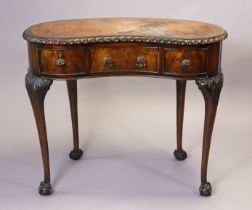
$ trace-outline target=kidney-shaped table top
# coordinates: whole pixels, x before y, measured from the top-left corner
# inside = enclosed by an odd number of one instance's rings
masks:
[[[65,20],[48,22],[34,25],[25,30],[23,37],[28,41],[36,43],[51,44],[57,44],[61,45],[68,44],[72,44],[104,42],[118,42],[122,41],[127,42],[152,42],[174,44],[186,44],[191,45],[208,44],[224,40],[227,36],[227,32],[222,28],[216,25],[194,21],[166,19],[140,18],[98,18],[96,19],[87,19]]]

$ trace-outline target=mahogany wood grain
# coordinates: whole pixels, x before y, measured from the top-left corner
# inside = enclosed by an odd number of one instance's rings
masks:
[[[183,123],[184,115],[185,94],[186,90],[186,81],[184,80],[178,80],[176,81],[177,99],[177,148],[174,152],[174,155],[177,160],[183,160],[187,158],[187,154],[186,153],[183,149],[182,144]]]
[[[103,47],[105,48],[92,48],[91,51],[91,72],[104,72],[129,70],[136,70],[143,71],[158,72],[159,67],[158,66],[158,48],[151,48],[133,47],[135,48],[129,47],[115,47],[107,48]],[[140,69],[137,65],[137,58],[141,56],[143,56],[146,60],[146,66],[141,68]],[[111,59],[111,63],[107,65],[103,63],[105,58],[109,58]]]
[[[207,171],[209,155],[211,140],[213,129],[219,99],[223,84],[223,77],[222,73],[221,73],[217,75],[206,79],[197,80],[196,83],[201,91],[203,95],[205,102],[205,119],[204,123],[203,144],[202,153],[201,174],[201,179],[200,194],[204,196],[208,196],[211,195],[212,191],[211,185],[207,180]]]
[[[71,114],[72,123],[73,137],[73,141],[74,147],[72,151],[71,151],[69,155],[71,159],[76,160],[80,159],[83,154],[83,152],[79,147],[79,138],[78,119],[78,109],[77,84],[77,80],[68,80],[67,83],[68,94],[69,98]]]
[[[45,118],[44,109],[44,101],[46,94],[50,87],[52,83],[52,80],[38,78],[29,73],[28,73],[25,78],[26,86],[27,91],[30,98],[31,103],[37,127],[40,144],[43,163],[44,171],[44,179],[41,183],[39,189],[39,193],[43,195],[48,195],[52,193],[52,189],[50,183],[50,176],[49,155],[48,146],[47,135]]]
[[[38,24],[30,27],[24,31],[23,36],[28,42],[29,71],[26,77],[26,86],[31,102],[37,126],[44,168],[44,179],[41,183],[39,189],[40,194],[45,195],[51,194],[52,190],[50,179],[49,157],[44,110],[44,98],[54,79],[66,80],[69,98],[72,122],[73,138],[73,149],[69,155],[71,159],[76,160],[82,158],[83,152],[79,147],[77,92],[77,79],[108,76],[142,76],[171,78],[176,79],[177,97],[177,147],[173,154],[177,160],[186,160],[187,154],[182,147],[182,138],[186,84],[187,80],[195,80],[205,99],[205,117],[202,154],[200,195],[211,196],[212,188],[207,179],[207,170],[210,146],[216,112],[223,81],[221,65],[222,42],[227,36],[227,32],[219,26],[195,21],[142,18],[103,18],[99,19],[88,19],[56,21]]]
[[[41,49],[39,50],[40,62],[40,66],[41,66],[40,70],[41,74],[46,75],[54,74],[57,75],[67,75],[80,74],[84,74],[88,71],[89,67],[88,56],[88,50],[82,48],[82,47],[78,48],[78,47],[73,48],[69,47],[71,48],[53,49]],[[62,59],[64,59],[65,63],[65,64],[61,66],[57,65],[57,61],[59,58],[59,53],[62,53]]]
[[[197,75],[202,74],[206,74],[207,68],[206,69],[207,59],[207,49],[190,50],[170,49],[166,49],[165,54],[165,72],[172,74],[182,75],[185,74],[193,74]],[[183,65],[183,61],[186,61],[187,59],[190,63],[187,65],[189,66]]]

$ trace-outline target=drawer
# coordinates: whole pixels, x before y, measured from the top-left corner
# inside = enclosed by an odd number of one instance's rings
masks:
[[[193,50],[170,49],[169,49],[165,49],[165,67],[164,69],[165,73],[181,75],[186,75],[186,74],[190,75],[205,74],[207,70],[207,49]]]
[[[40,60],[40,73],[42,74],[53,75],[67,75],[82,74],[86,72],[88,72],[87,71],[89,67],[89,53],[87,49],[79,48],[62,48],[64,49],[58,48],[60,49],[41,49],[39,50]]]
[[[91,72],[95,73],[96,72],[104,72],[123,71],[132,70],[136,71],[151,72],[158,72],[158,48],[152,47],[126,47],[122,48],[118,47],[98,47],[91,49]]]

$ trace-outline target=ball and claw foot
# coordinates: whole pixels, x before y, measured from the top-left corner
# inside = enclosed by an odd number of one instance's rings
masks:
[[[212,192],[212,188],[210,183],[208,182],[202,182],[200,188],[199,187],[200,195],[205,196],[210,196]]]
[[[182,149],[177,149],[174,151],[174,155],[177,160],[181,161],[186,159],[187,157],[187,153]]]
[[[52,188],[50,183],[45,181],[42,181],[40,184],[38,191],[39,191],[39,194],[44,196],[49,195],[52,193]]]
[[[84,152],[80,149],[76,150],[78,151],[73,150],[69,153],[69,157],[73,160],[78,160],[82,157],[83,153]]]

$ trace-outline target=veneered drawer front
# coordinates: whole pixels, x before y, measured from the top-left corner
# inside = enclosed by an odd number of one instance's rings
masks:
[[[165,73],[182,75],[181,74],[187,75],[186,74],[198,75],[196,74],[202,74],[206,73],[207,69],[207,49],[193,50],[170,49],[166,49],[165,52]]]
[[[86,73],[89,67],[89,54],[87,49],[79,48],[73,48],[69,49],[40,49],[40,73],[42,74],[55,75],[63,75],[61,74],[67,75],[81,74]]]
[[[141,71],[154,72],[158,72],[158,48],[152,47],[126,47],[122,48],[118,47],[104,47],[99,48],[95,48],[91,49],[91,72],[108,72],[128,70]]]

